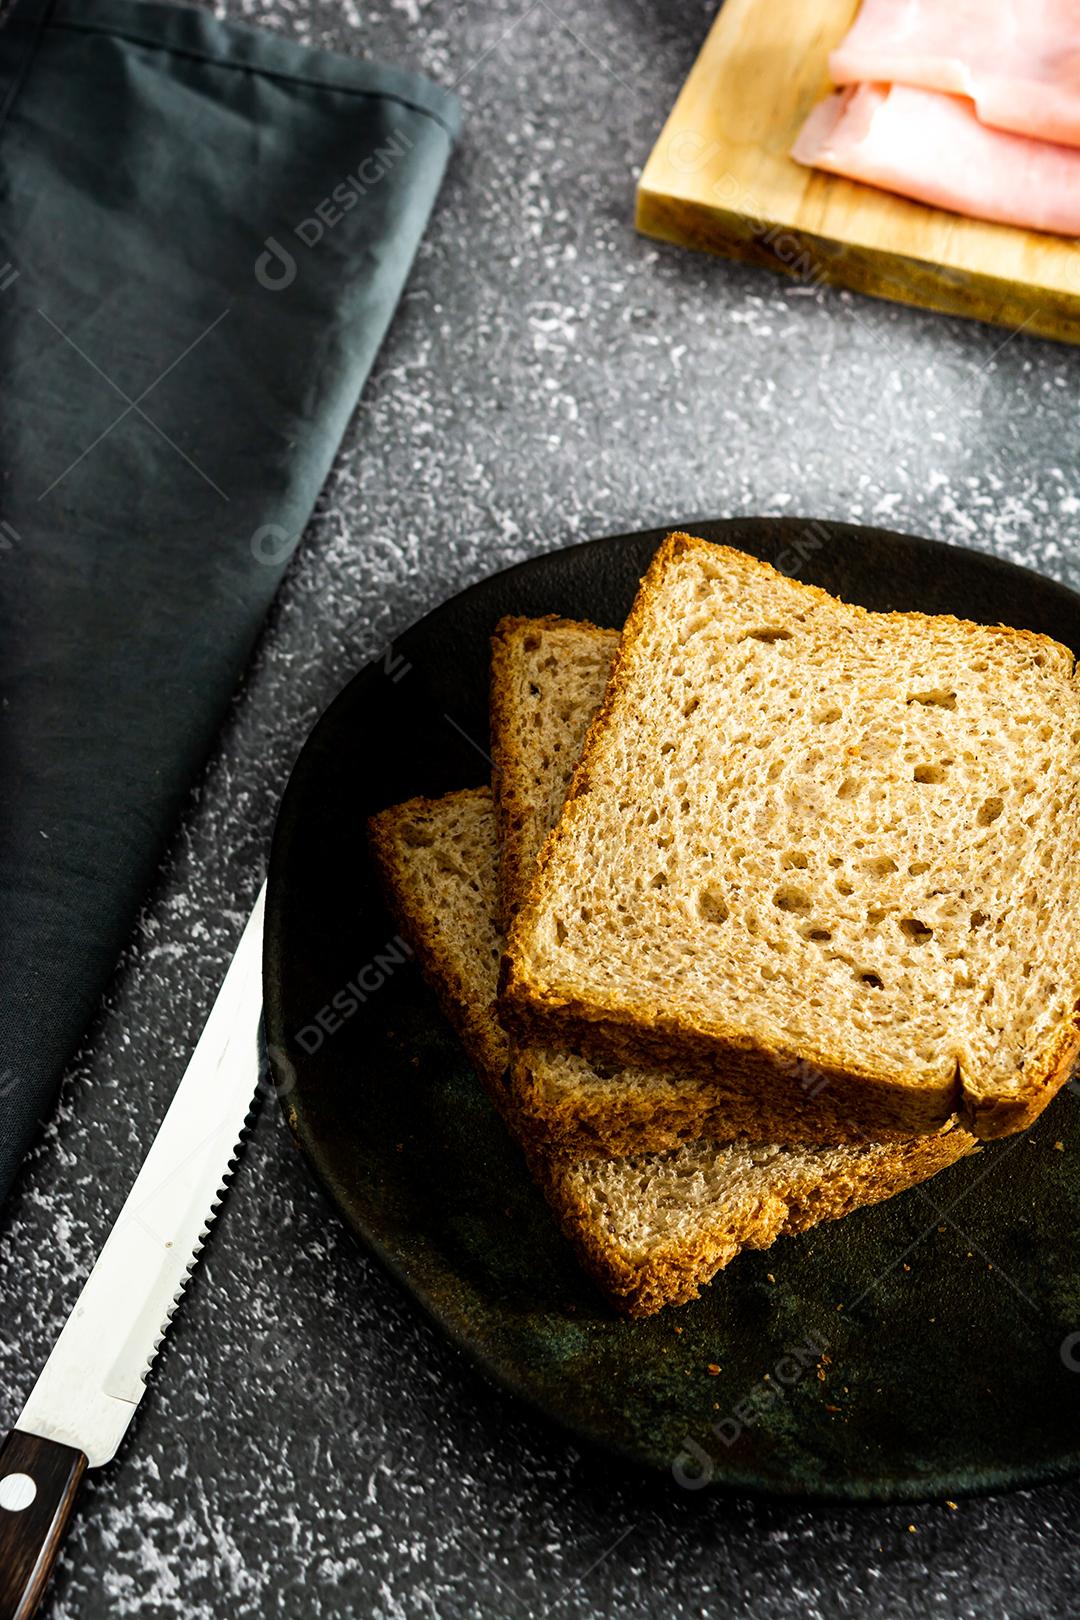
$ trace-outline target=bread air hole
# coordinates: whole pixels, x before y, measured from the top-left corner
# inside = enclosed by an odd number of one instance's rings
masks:
[[[725,899],[716,889],[707,888],[699,892],[698,899],[698,912],[702,919],[710,923],[721,924],[728,920],[730,913],[729,907]]]
[[[892,858],[885,856],[880,856],[867,859],[859,863],[862,869],[873,876],[882,877],[898,872],[898,865]]]
[[[914,703],[926,706],[935,706],[951,711],[956,710],[956,691],[942,688],[936,688],[928,691],[910,694],[906,700],[909,705]]]
[[[787,852],[780,858],[783,869],[806,869],[808,865],[808,858],[803,852]]]
[[[828,705],[813,715],[814,722],[818,724],[832,724],[841,718],[842,712],[841,708],[835,705]]]
[[[837,791],[837,797],[842,800],[848,800],[854,798],[859,790],[859,783],[857,779],[852,777],[847,777],[841,783]]]
[[[807,941],[826,943],[832,940],[832,933],[827,929],[815,926],[807,927],[802,930],[803,936]]]
[[[917,918],[906,917],[901,919],[899,925],[906,938],[914,945],[921,946],[926,944],[933,936],[933,930]]]
[[[857,981],[861,984],[870,988],[883,989],[884,985],[883,981],[877,973],[872,971],[861,970],[856,972]]]
[[[918,783],[932,785],[942,784],[946,779],[946,766],[950,761],[939,764],[917,765],[914,770],[914,780]]]
[[[984,801],[978,812],[976,820],[978,825],[983,827],[991,825],[1003,814],[1004,805],[1003,800],[1000,796],[993,796]]]
[[[771,644],[792,639],[792,632],[782,627],[762,626],[749,631],[741,637],[740,641],[751,639],[767,644]]]
[[[804,891],[796,887],[788,885],[778,889],[774,896],[774,903],[781,911],[803,915],[809,914],[811,907],[811,901],[809,895]]]
[[[402,835],[404,843],[411,848],[424,848],[429,847],[435,842],[435,836],[433,830],[415,823],[410,823],[403,828]]]

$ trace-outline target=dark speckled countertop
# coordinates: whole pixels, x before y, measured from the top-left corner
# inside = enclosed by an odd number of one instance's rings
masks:
[[[461,91],[468,124],[401,309],[243,690],[46,1135],[0,1220],[0,1422],[10,1423],[128,1186],[216,991],[263,871],[276,804],[306,731],[347,677],[425,611],[479,577],[545,548],[697,514],[798,513],[871,521],[988,549],[1079,585],[1080,353],[1001,331],[798,285],[638,239],[631,228],[633,182],[716,8],[690,0],[219,0],[213,9],[322,45],[416,65]],[[51,1620],[469,1617],[854,1617],[1031,1620],[1080,1612],[1076,1485],[937,1507],[821,1510],[688,1495],[585,1455],[479,1379],[342,1230],[267,1107],[118,1463],[91,1478],[46,1611]]]

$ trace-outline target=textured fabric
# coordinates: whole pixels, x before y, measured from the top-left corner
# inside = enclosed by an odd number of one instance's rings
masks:
[[[269,34],[219,23],[200,11],[133,0],[21,0],[0,33],[0,749],[0,1197],[6,1189],[108,978],[185,795],[207,752],[289,555],[305,525],[388,322],[431,209],[458,125],[455,99],[417,76],[299,47]]]

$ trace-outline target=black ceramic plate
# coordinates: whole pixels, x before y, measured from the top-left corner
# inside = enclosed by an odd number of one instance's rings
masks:
[[[554,612],[620,625],[661,531],[608,539],[541,557],[474,586],[405,634],[388,657],[359,673],[321,720],[300,757],[281,808],[271,862],[266,941],[266,1012],[275,1077],[292,1131],[345,1221],[457,1343],[490,1375],[583,1438],[680,1479],[820,1498],[917,1499],[1037,1481],[1080,1470],[1080,1100],[1067,1088],[1031,1133],[994,1146],[891,1202],[739,1259],[692,1305],[634,1325],[615,1318],[582,1276],[411,963],[401,965],[394,925],[377,896],[364,841],[367,814],[416,793],[436,795],[486,779],[488,636],[500,615]],[[787,519],[689,525],[872,609],[921,609],[1034,628],[1080,650],[1080,598],[1054,583],[980,554],[881,531]]]

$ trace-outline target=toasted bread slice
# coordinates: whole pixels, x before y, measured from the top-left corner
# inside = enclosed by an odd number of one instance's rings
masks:
[[[703,1137],[730,1141],[742,1136],[829,1145],[867,1140],[825,1090],[823,1078],[810,1064],[802,1065],[797,1076],[800,1106],[773,1107],[769,1096],[755,1100],[728,1083],[723,1074],[705,1075],[675,1064],[630,1067],[590,1062],[581,1054],[542,1044],[511,1042],[508,1080],[522,1128],[573,1153],[621,1155],[660,1150]],[[492,637],[491,732],[494,801],[499,843],[500,926],[517,911],[532,879],[542,845],[558,817],[590,723],[602,702],[619,639],[618,632],[551,616],[544,619],[505,618]],[[912,1133],[897,1129],[877,1139],[904,1139]]]
[[[958,1128],[897,1144],[811,1151],[761,1144],[694,1143],[666,1153],[622,1159],[577,1158],[540,1146],[532,1132],[522,1134],[512,1097],[505,1083],[507,1040],[495,1016],[498,963],[503,943],[496,922],[498,895],[496,822],[487,788],[418,800],[384,811],[369,822],[371,844],[392,908],[445,1012],[457,1030],[491,1098],[525,1149],[527,1163],[584,1265],[618,1309],[634,1317],[695,1298],[703,1285],[743,1249],[768,1247],[775,1239],[894,1195],[952,1163],[975,1144]]]
[[[624,632],[607,694],[528,896],[511,929],[504,972],[502,1015],[520,1041],[570,1048],[619,1065],[676,1062],[715,1072],[745,1095],[798,1115],[806,1100],[799,1067],[809,1063],[855,1126],[870,1136],[895,1128],[930,1132],[957,1116],[980,1137],[998,1137],[1029,1125],[1063,1082],[1080,1047],[1080,886],[1075,883],[1080,775],[1080,690],[1072,652],[1042,635],[937,616],[869,612],[787,578],[750,555],[674,534],[654,557]]]

